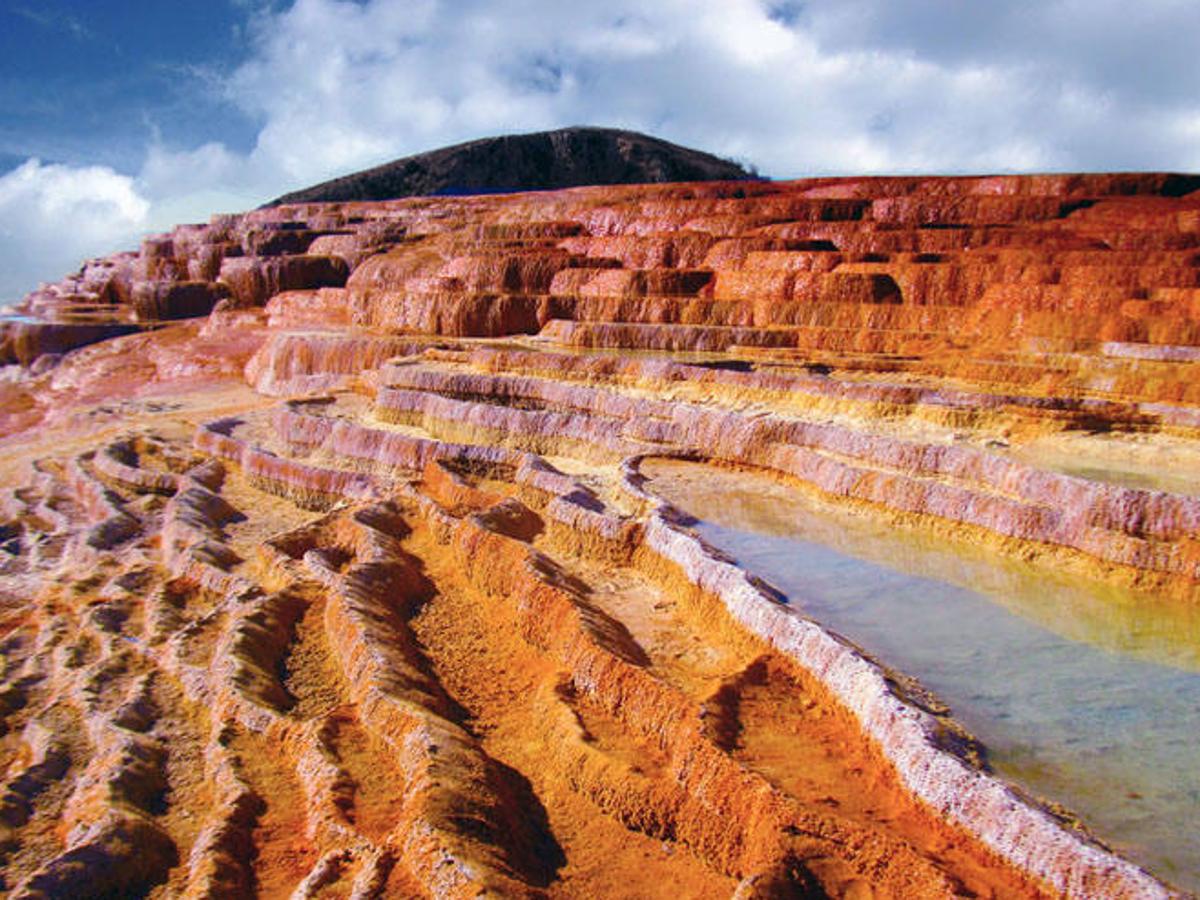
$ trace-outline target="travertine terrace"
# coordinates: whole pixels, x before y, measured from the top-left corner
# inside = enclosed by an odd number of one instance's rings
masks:
[[[1156,897],[1172,890],[1096,842],[1066,815],[1017,793],[988,772],[983,750],[919,684],[884,668],[700,541],[639,471],[646,456],[684,456],[758,469],[900,527],[953,530],[993,549],[1195,602],[1200,575],[1200,209],[1200,180],[1166,175],[861,179],[593,188],[521,195],[282,206],[178,228],[32,295],[2,344],[10,366],[0,387],[3,438],[0,873],[9,896],[618,897]]]

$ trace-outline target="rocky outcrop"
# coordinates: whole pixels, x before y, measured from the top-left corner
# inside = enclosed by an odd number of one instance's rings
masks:
[[[0,365],[18,364],[29,367],[42,357],[56,357],[77,348],[125,334],[137,331],[137,325],[115,322],[47,322],[17,318],[5,319],[0,318]]]
[[[222,263],[219,276],[221,282],[227,285],[234,300],[241,306],[262,306],[272,297],[281,292],[326,287],[340,287],[346,282],[347,268],[345,262],[337,257],[326,257],[298,255],[282,257],[240,257],[228,259]]]
[[[611,129],[576,127],[553,131],[478,140],[410,157],[287,194],[270,205],[301,203],[387,200],[410,196],[472,194],[553,189],[584,185],[717,180],[745,180],[754,176],[736,163],[641,134]]]
[[[207,315],[219,301],[230,296],[230,289],[224,284],[205,281],[186,281],[182,282],[136,282],[132,290],[132,303],[137,318],[142,321],[154,321],[191,318]]]

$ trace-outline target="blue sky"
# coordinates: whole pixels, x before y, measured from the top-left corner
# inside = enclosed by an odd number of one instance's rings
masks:
[[[984,3],[959,0],[526,0],[0,0],[0,305],[77,267],[82,257],[133,246],[145,232],[253,206],[290,189],[404,155],[475,137],[580,124],[626,126],[753,163],[771,177],[848,173],[1154,169],[1200,171],[1200,4],[1190,0],[1014,0]]]
[[[217,136],[235,149],[249,150],[256,134],[255,123],[222,95],[219,79],[249,56],[251,49],[246,27],[248,7],[226,0],[172,0],[163,3],[140,0],[75,0],[4,0],[0,8],[0,169],[9,170],[34,155],[45,162],[109,165],[128,172],[136,171],[148,142],[160,138],[182,146],[194,146]]]

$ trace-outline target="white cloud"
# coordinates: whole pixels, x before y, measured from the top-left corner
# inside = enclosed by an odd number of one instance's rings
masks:
[[[13,301],[31,287],[27,273],[41,273],[46,280],[65,273],[85,257],[110,251],[117,242],[135,240],[144,228],[151,204],[138,190],[134,180],[105,167],[74,168],[60,165],[45,165],[35,158],[0,177],[0,234],[4,248],[4,266],[0,276],[0,303]]]
[[[491,134],[585,124],[628,127],[753,163],[775,177],[846,173],[1141,169],[1200,170],[1200,72],[1192,61],[1200,35],[1200,6],[1177,0],[1145,0],[1134,9],[1124,0],[1018,0],[1004,4],[946,4],[936,0],[807,0],[572,0],[297,0],[281,12],[266,3],[248,3],[253,53],[223,84],[229,101],[262,123],[254,148],[241,155],[216,142],[183,151],[151,145],[139,173],[131,178],[96,169],[78,170],[78,192],[55,213],[47,212],[54,191],[74,170],[28,164],[0,181],[31,179],[44,185],[1,207],[55,222],[59,234],[110,234],[112,246],[132,227],[164,227],[176,220],[204,220],[212,211],[249,207],[288,190],[410,153]],[[20,232],[2,252],[9,269],[23,269]],[[45,278],[72,267],[67,258]]]
[[[270,160],[297,185],[408,153],[491,133],[585,123],[629,126],[720,153],[746,157],[774,176],[837,172],[1025,170],[1031,168],[1196,168],[1200,155],[1180,125],[1200,114],[1200,78],[1190,60],[1200,22],[1175,0],[1147,0],[1134,15],[1115,0],[1089,6],[1076,0],[957,6],[952,15],[932,0],[900,5],[881,0],[821,0],[789,5],[786,17],[768,0],[580,0],[566,5],[550,0],[450,0],[403,3],[384,0],[298,0],[290,9],[257,19],[257,57],[232,76],[229,89],[236,103],[267,121],[251,159]],[[1091,46],[1126,59],[1153,58],[1161,80],[1171,79],[1170,101],[1157,106],[1135,68],[1113,71]],[[1140,47],[1124,47],[1122,34],[1131,34]]]
[[[263,177],[244,156],[229,151],[223,144],[212,142],[190,151],[173,151],[157,143],[150,146],[136,182],[138,190],[151,199],[151,208],[144,226],[149,229],[163,230],[182,222],[207,221],[213,212],[235,211],[258,203]]]
[[[32,159],[0,178],[0,209],[18,214],[26,220],[19,225],[24,230],[33,230],[49,234],[57,231],[56,223],[65,217],[72,222],[80,239],[93,240],[106,234],[112,226],[135,226],[147,215],[148,203],[136,190],[132,180],[106,167],[71,168],[59,165],[43,165],[38,159]],[[9,223],[5,230],[11,230],[14,223]]]

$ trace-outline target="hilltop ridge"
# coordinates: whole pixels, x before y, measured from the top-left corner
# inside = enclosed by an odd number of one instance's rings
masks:
[[[484,138],[420,153],[285,194],[265,206],[309,202],[379,201],[412,196],[501,193],[595,185],[755,179],[757,174],[732,161],[633,131],[594,127],[571,127],[550,131]]]

